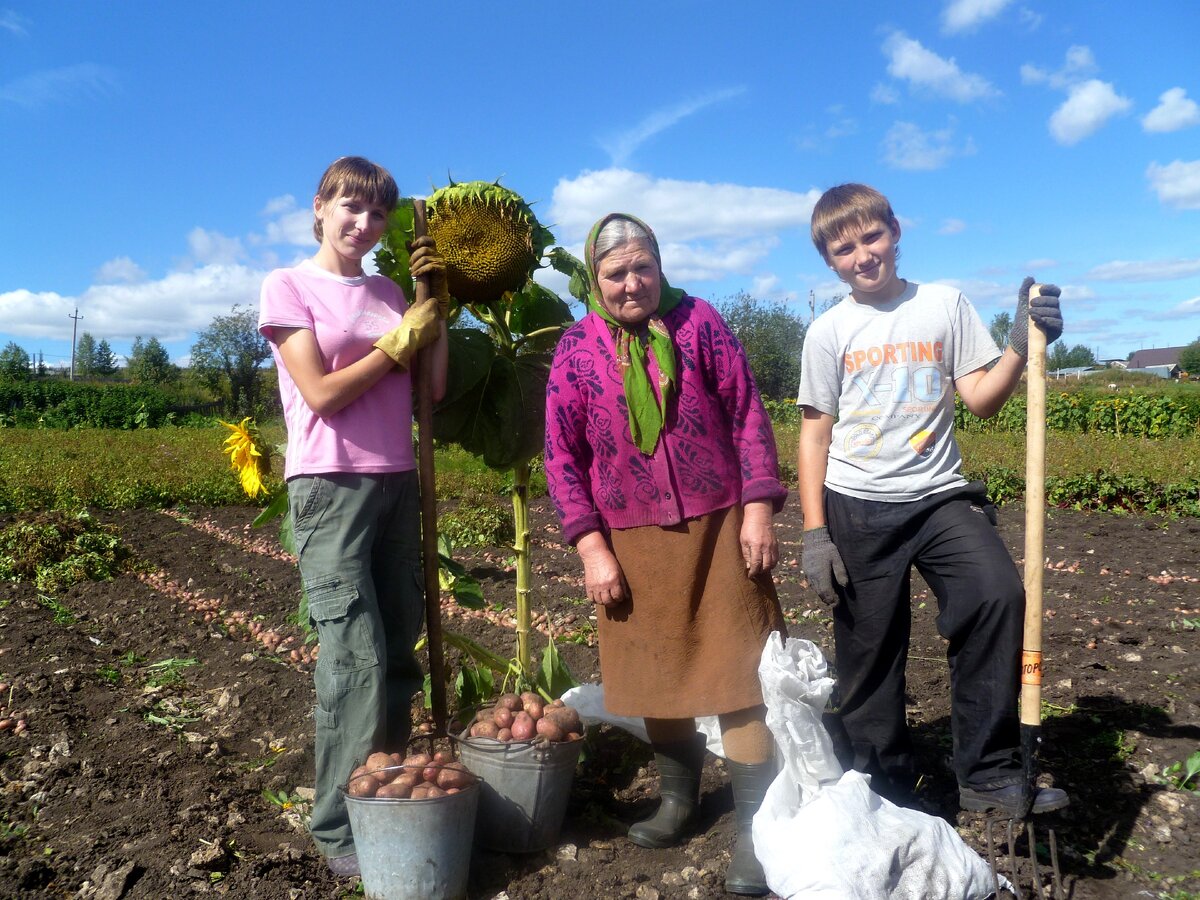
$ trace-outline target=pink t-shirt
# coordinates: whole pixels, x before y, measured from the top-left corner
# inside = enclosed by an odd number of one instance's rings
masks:
[[[275,328],[305,328],[313,331],[327,372],[337,371],[368,355],[378,338],[399,324],[407,304],[398,285],[382,275],[347,277],[336,276],[308,260],[295,267],[276,269],[265,278],[261,291],[259,330],[272,344],[288,435],[285,477],[335,472],[383,473],[415,469],[412,433],[412,391],[409,373],[395,368],[353,402],[329,417],[318,417],[306,403],[282,361],[275,338]]]

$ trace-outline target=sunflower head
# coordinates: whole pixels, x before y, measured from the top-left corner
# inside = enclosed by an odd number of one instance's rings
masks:
[[[251,499],[268,492],[263,483],[263,477],[269,473],[269,458],[258,449],[257,428],[249,416],[236,425],[221,421],[221,424],[232,432],[225,440],[223,452],[229,455],[231,468],[238,473],[244,491]]]

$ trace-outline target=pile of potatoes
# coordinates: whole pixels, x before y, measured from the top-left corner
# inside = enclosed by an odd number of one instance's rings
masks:
[[[359,798],[402,799],[432,799],[457,793],[473,784],[477,779],[462,763],[455,761],[449,752],[439,751],[434,754],[418,753],[405,757],[398,753],[375,752],[370,755],[364,764],[355,769],[348,780],[346,792],[349,796]]]
[[[561,742],[579,739],[584,731],[578,712],[558,699],[548,702],[535,692],[526,692],[521,694],[507,693],[500,696],[494,706],[479,710],[469,730],[470,737],[487,738],[504,742],[533,740],[541,738],[551,742]]]

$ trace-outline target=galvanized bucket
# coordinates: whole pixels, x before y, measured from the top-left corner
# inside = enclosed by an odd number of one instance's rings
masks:
[[[460,758],[464,765],[483,782],[476,821],[475,840],[482,847],[500,852],[527,853],[546,849],[557,841],[564,817],[583,740],[553,743],[543,740],[503,742],[485,738],[472,738],[465,730],[458,738]]]
[[[352,797],[342,788],[348,811],[366,900],[455,900],[466,897],[472,842],[480,793],[480,783],[477,778],[457,793],[430,799],[397,799]]]

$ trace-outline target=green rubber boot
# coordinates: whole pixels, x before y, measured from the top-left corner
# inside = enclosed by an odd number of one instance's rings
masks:
[[[763,869],[755,854],[752,835],[752,820],[761,805],[766,792],[777,774],[774,760],[759,764],[744,764],[726,760],[726,766],[730,773],[735,807],[736,837],[733,855],[726,874],[725,889],[728,893],[753,896],[763,896],[769,893]]]
[[[694,819],[699,802],[700,782],[706,743],[703,735],[697,734],[692,738],[684,741],[654,745],[655,759],[660,775],[660,805],[654,816],[630,827],[628,837],[631,842],[646,848],[665,848],[679,843]]]

